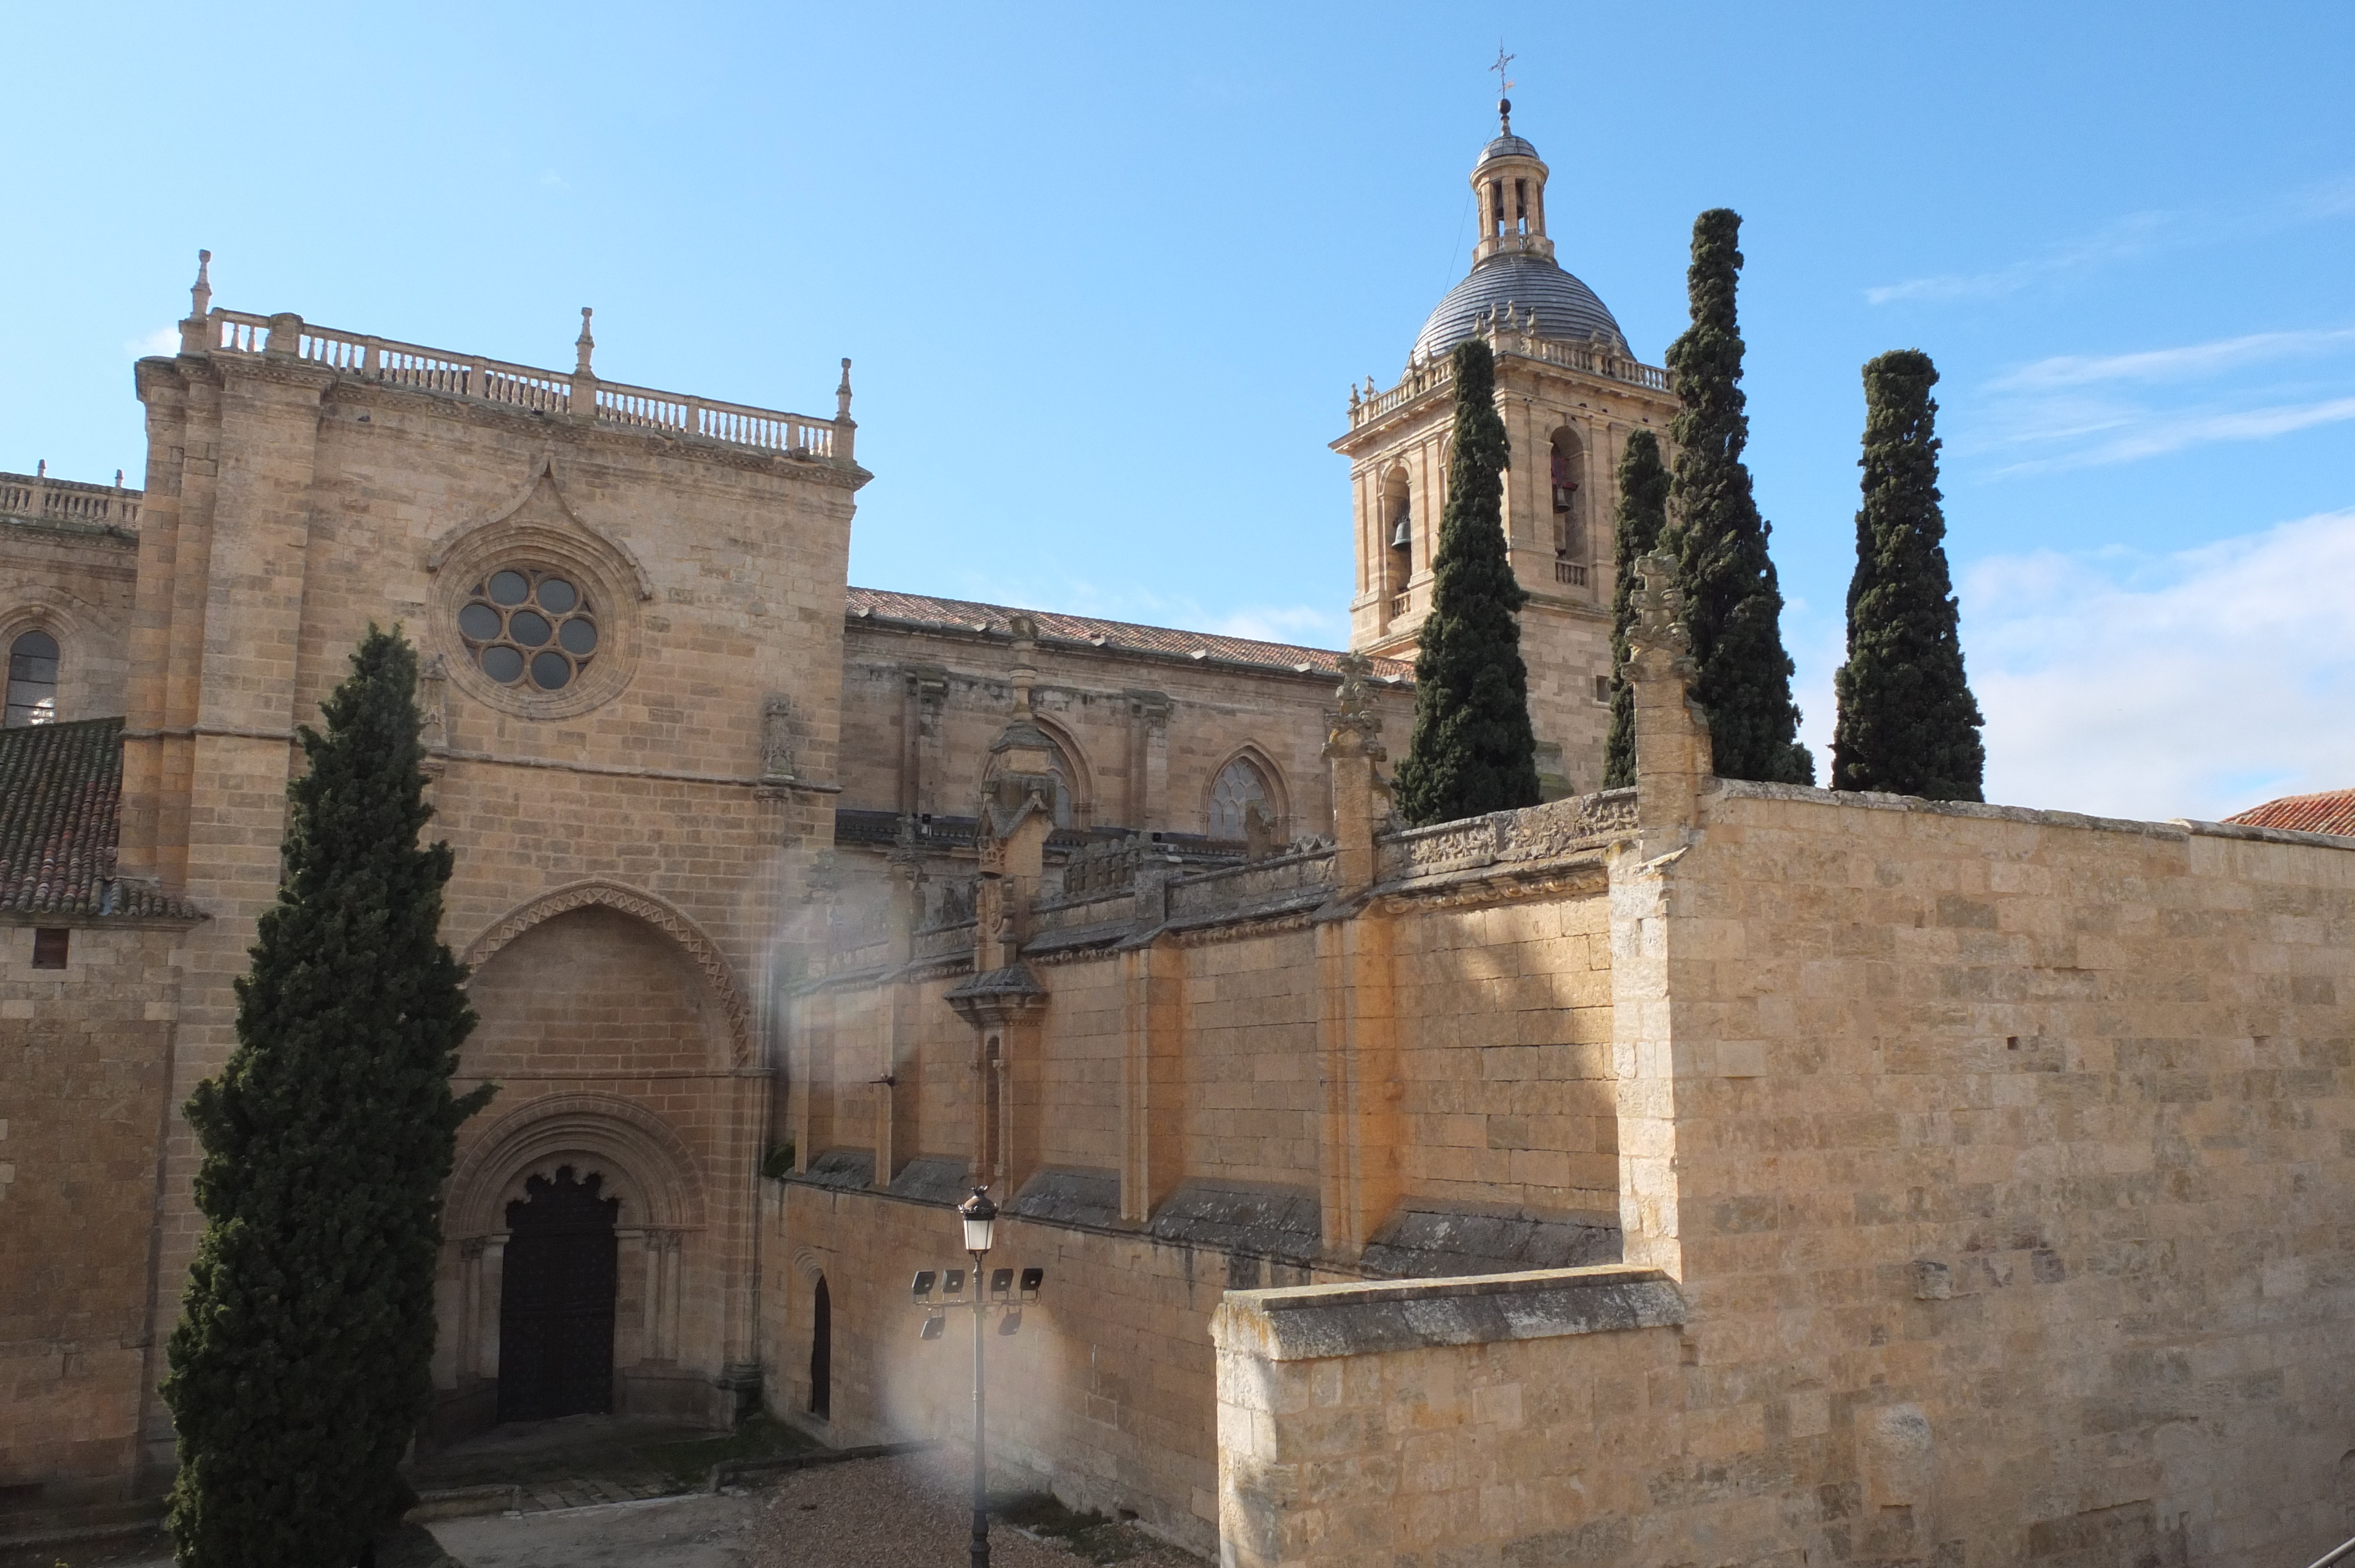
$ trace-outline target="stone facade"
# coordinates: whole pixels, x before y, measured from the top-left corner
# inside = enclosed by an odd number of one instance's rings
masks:
[[[33,475],[0,474],[0,579],[9,586],[0,592],[0,660],[28,632],[45,633],[59,647],[55,716],[66,722],[124,714],[129,671],[129,629],[136,572],[140,496],[137,491],[53,481],[44,471]]]
[[[1006,1207],[993,1265],[1043,1267],[1045,1292],[993,1346],[993,1446],[1003,1467],[1248,1566],[1849,1562],[1948,1567],[2297,1562],[2355,1529],[2345,1338],[2355,1317],[2355,841],[2254,827],[2138,823],[1717,781],[1663,565],[1608,559],[1609,475],[1628,429],[1664,426],[1674,406],[1544,238],[1544,164],[1508,129],[1476,168],[1484,238],[1395,389],[1353,395],[1349,435],[1360,572],[1349,655],[847,587],[843,573],[858,487],[847,363],[828,419],[603,382],[585,317],[569,375],[213,308],[202,271],[178,355],[139,364],[151,447],[144,490],[0,481],[0,622],[58,641],[57,723],[0,736],[0,1505],[56,1512],[157,1491],[173,1440],[155,1388],[197,1226],[184,1100],[233,1045],[234,981],[275,886],[294,742],[370,621],[400,620],[418,643],[436,828],[457,851],[446,922],[481,1017],[459,1075],[502,1089],[463,1132],[445,1217],[431,1443],[500,1417],[519,1227],[568,1171],[616,1202],[611,1404],[719,1425],[757,1401],[836,1442],[962,1434],[970,1409],[963,1335],[921,1339],[910,1275],[960,1265],[952,1203],[985,1181]],[[1460,331],[1490,342],[1517,456],[1508,503],[1536,716],[1561,799],[1521,811],[1400,832],[1382,778],[1412,700],[1405,664],[1444,487],[1445,344]],[[1636,569],[1637,788],[1573,794],[1599,773],[1609,580]]]
[[[2340,1343],[2355,1313],[2344,1238],[2355,1215],[2355,842],[2210,824],[2149,824],[1710,780],[1698,729],[1642,755],[1643,789],[1375,841],[1371,885],[1353,886],[1346,846],[1245,871],[1193,874],[1080,911],[1048,898],[1018,948],[1037,985],[1020,1031],[945,1022],[964,964],[920,927],[906,966],[831,981],[805,1023],[794,1091],[820,1152],[773,1202],[799,1271],[781,1277],[776,1404],[808,1408],[809,1297],[822,1277],[833,1301],[827,1429],[845,1437],[960,1431],[958,1348],[917,1341],[908,1274],[954,1263],[951,1178],[991,1145],[974,1124],[993,1075],[1016,1086],[1007,1159],[981,1169],[1012,1196],[1004,1259],[1049,1270],[993,1405],[999,1452],[1078,1503],[1127,1510],[1236,1564],[1790,1561],[2099,1563],[2294,1561],[2341,1539],[2355,1438]],[[1656,741],[1684,713],[1672,648],[1637,672]]]

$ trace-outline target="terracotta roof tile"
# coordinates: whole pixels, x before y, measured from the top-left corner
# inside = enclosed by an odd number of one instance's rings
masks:
[[[1098,648],[1276,671],[1338,675],[1338,652],[1045,611],[1026,611],[991,604],[852,587],[847,590],[849,617],[932,628],[1011,636],[1010,616],[1028,612],[1036,621],[1042,644]],[[1376,658],[1372,662],[1374,674],[1400,684],[1412,685],[1412,661]]]
[[[101,916],[197,918],[190,906],[145,886],[119,885],[114,880],[122,782],[121,736],[123,722],[120,717],[0,729],[0,911],[90,919]]]
[[[2280,798],[2224,819],[2228,823],[2290,831],[2355,836],[2355,789]]]

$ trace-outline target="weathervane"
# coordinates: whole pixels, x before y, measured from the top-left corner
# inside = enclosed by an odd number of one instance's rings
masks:
[[[1500,38],[1497,59],[1488,68],[1499,76],[1499,99],[1498,105],[1501,123],[1505,132],[1509,134],[1509,121],[1510,104],[1507,95],[1515,84],[1506,74],[1507,69],[1518,56],[1507,52]]]

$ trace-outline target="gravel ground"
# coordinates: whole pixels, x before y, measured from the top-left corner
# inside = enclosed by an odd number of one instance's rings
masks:
[[[945,1478],[922,1455],[825,1465],[785,1474],[773,1486],[747,1495],[759,1532],[759,1553],[747,1560],[755,1568],[962,1568],[967,1560],[971,1515],[970,1493]],[[1139,1568],[1202,1568],[1202,1561],[1127,1528],[1101,1531],[1103,1545],[1094,1555],[1080,1556],[1058,1542],[1033,1540],[999,1522],[991,1528],[992,1568],[1067,1568],[1082,1562],[1117,1562]]]

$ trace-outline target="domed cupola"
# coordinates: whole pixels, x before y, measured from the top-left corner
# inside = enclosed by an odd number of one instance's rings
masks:
[[[1546,234],[1544,195],[1549,171],[1531,143],[1510,130],[1510,100],[1499,100],[1500,134],[1486,146],[1470,176],[1482,224],[1470,274],[1444,297],[1428,319],[1413,348],[1415,361],[1443,356],[1474,334],[1483,315],[1505,312],[1525,320],[1534,313],[1533,336],[1566,342],[1591,342],[1600,337],[1622,355],[1628,354],[1615,319],[1590,288],[1554,261],[1554,243]]]

